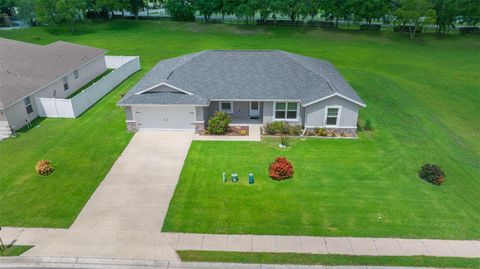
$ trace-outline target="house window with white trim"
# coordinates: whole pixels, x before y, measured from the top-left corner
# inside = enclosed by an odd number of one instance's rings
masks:
[[[298,116],[298,103],[296,102],[275,102],[275,107],[274,116],[276,120],[297,120]]]
[[[65,91],[69,90],[69,86],[68,82],[67,77],[64,77],[63,80],[63,85],[64,91]]]
[[[220,102],[219,106],[219,110],[222,112],[229,113],[229,114],[233,113],[233,102]]]
[[[78,70],[75,70],[73,73],[75,81],[76,80],[80,79],[79,78],[79,75]]]
[[[326,124],[326,126],[337,126],[338,122],[338,117],[340,108],[338,107],[327,107]]]
[[[29,97],[24,98],[23,100],[27,114],[29,114],[33,113],[33,105],[32,107],[31,101]]]

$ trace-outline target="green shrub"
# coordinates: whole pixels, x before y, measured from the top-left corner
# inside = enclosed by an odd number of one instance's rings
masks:
[[[35,170],[39,175],[46,176],[50,174],[55,170],[50,161],[48,160],[42,160],[38,161],[35,167]]]
[[[314,131],[315,135],[320,136],[327,136],[327,132],[326,128],[315,128]]]
[[[445,174],[444,173],[438,165],[427,163],[422,166],[419,172],[419,177],[431,183],[436,185],[440,185],[444,182],[445,178]]]
[[[231,119],[229,115],[227,113],[223,112],[215,112],[214,116],[210,117],[208,121],[208,128],[207,126],[208,133],[212,134],[219,135],[227,133],[230,122],[231,124]]]
[[[274,122],[267,123],[265,127],[265,132],[270,135],[276,135],[286,133],[286,126],[285,122],[279,121],[272,121]]]
[[[299,125],[293,125],[283,121],[275,121],[273,122],[267,123],[265,127],[265,132],[269,135],[280,135],[282,134],[287,135],[296,136],[300,135],[302,131],[302,127]]]
[[[302,127],[300,125],[296,125],[288,124],[287,122],[286,127],[287,125],[286,130],[287,134],[291,136],[297,136],[301,134],[302,132]]]
[[[284,135],[281,135],[280,138],[280,144],[285,146],[288,147],[289,145],[289,137]]]

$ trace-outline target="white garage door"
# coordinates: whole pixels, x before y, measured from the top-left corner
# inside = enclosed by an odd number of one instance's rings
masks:
[[[135,107],[133,113],[139,129],[158,129],[173,130],[190,129],[194,129],[195,113],[195,107],[175,106],[166,106],[164,107]]]

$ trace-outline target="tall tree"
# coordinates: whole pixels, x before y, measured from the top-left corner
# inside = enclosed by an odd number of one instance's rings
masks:
[[[386,15],[390,7],[390,0],[353,0],[353,11],[356,16],[364,20],[369,24],[374,20],[380,19]]]
[[[196,8],[199,12],[202,16],[203,15],[206,22],[210,21],[211,15],[215,13],[220,12],[222,7],[223,1],[221,0],[196,0]]]
[[[183,21],[194,21],[195,19],[195,6],[193,0],[170,0],[166,1],[166,8],[171,16],[176,20]]]
[[[461,20],[471,26],[475,26],[480,23],[480,1],[478,0],[460,0],[460,4],[461,8],[460,7]]]
[[[0,0],[0,15],[4,13],[8,15],[9,16],[13,16],[15,12],[14,8],[16,3],[15,4],[15,0]]]
[[[234,13],[236,17],[240,18],[244,18],[246,24],[248,24],[249,20],[254,18],[256,12],[257,4],[257,0],[239,0],[234,10]]]
[[[127,10],[135,16],[135,19],[139,19],[138,18],[139,11],[145,8],[145,4],[144,0],[130,0],[127,5]]]
[[[410,26],[409,29],[410,35],[410,39],[414,39],[417,28],[418,29],[426,24],[435,22],[435,11],[427,0],[400,0],[399,3],[399,7],[395,13],[397,19],[401,24]]]
[[[71,31],[73,32],[75,28],[74,25],[77,20],[82,20],[87,7],[87,3],[86,0],[57,0],[56,6],[55,21],[58,23],[71,23]]]
[[[96,0],[94,7],[97,10],[102,10],[109,14],[109,18],[113,17],[113,14],[115,10],[121,10],[122,8],[121,2],[120,2],[116,0]]]
[[[458,0],[433,0],[434,4],[434,8],[436,12],[436,24],[438,27],[438,32],[443,33],[448,33],[449,29],[454,26],[456,19],[460,14],[460,8]]]
[[[87,0],[36,0],[35,5],[35,11],[39,22],[49,25],[61,23],[70,23],[71,27],[71,31],[73,32],[75,28],[75,21],[82,20],[87,6]]]
[[[271,7],[271,0],[257,0],[257,9],[260,15],[260,19],[263,21],[267,20],[269,16],[272,12]]]
[[[35,0],[17,0],[17,4],[16,4],[18,11],[18,17],[21,19],[29,21],[32,25],[33,20],[35,17]]]

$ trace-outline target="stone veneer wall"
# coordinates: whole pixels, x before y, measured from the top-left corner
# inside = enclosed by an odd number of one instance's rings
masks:
[[[126,122],[127,126],[127,130],[131,132],[135,132],[139,130],[138,129],[136,123],[137,122],[132,121],[128,121]]]
[[[339,137],[343,135],[345,137],[356,137],[356,128],[326,128],[328,138],[329,136],[330,138],[335,131],[336,136]],[[314,130],[314,128],[307,128],[307,132],[313,132]]]
[[[204,132],[205,128],[205,124],[203,123],[195,123],[195,134],[200,134]]]

